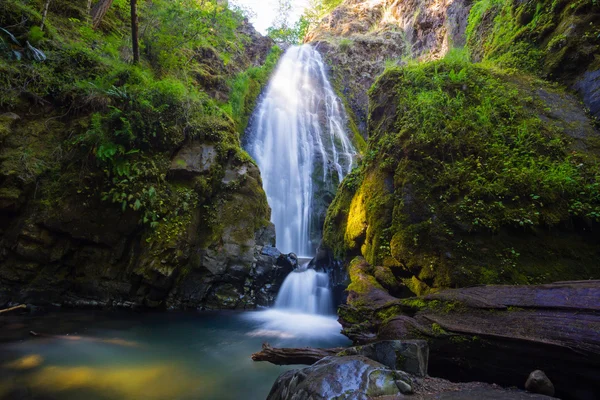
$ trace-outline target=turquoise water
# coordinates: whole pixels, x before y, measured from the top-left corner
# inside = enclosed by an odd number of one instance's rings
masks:
[[[339,333],[339,326],[333,317],[293,315],[271,310],[262,312],[226,313],[96,313],[65,312],[24,319],[14,318],[0,320],[1,339],[5,342],[0,344],[0,399],[123,400],[152,399],[265,399],[277,376],[293,366],[283,367],[251,361],[250,354],[260,350],[263,341],[279,347],[330,347],[348,345],[349,341]],[[29,330],[34,330],[39,336],[28,335]]]

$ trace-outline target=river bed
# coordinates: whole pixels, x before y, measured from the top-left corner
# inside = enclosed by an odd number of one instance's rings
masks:
[[[250,354],[260,350],[263,341],[279,347],[329,347],[349,345],[350,341],[339,333],[341,328],[334,317],[296,314],[274,310],[252,312],[213,312],[191,313],[174,312],[154,313],[79,311],[68,311],[23,317],[6,317],[0,320],[0,399],[89,400],[186,399],[265,399],[275,379],[283,372],[295,366],[283,367],[251,361]],[[29,331],[37,332],[39,336],[30,336]]]

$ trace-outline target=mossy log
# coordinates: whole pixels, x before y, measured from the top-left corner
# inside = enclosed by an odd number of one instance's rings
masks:
[[[325,357],[329,356],[333,356],[344,350],[344,348],[277,348],[271,347],[268,343],[264,343],[260,352],[254,353],[251,357],[253,361],[266,361],[276,365],[293,365],[298,364],[307,365],[311,365]]]
[[[478,380],[522,387],[529,373],[541,368],[554,383],[560,398],[588,399],[600,395],[600,384],[597,379],[597,373],[600,369],[600,281],[573,281],[533,286],[480,286],[449,290],[419,298],[389,300],[385,305],[377,304],[367,316],[365,308],[346,307],[344,316],[353,310],[372,322],[368,328],[376,340],[390,340],[424,338],[430,343],[430,374],[457,381]],[[341,318],[348,334],[352,335],[355,324],[349,324]],[[367,332],[357,332],[360,338],[368,337]]]

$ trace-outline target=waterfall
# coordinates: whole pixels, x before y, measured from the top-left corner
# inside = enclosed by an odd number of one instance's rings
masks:
[[[322,315],[333,314],[333,308],[330,291],[328,274],[323,272],[318,272],[313,269],[308,269],[305,265],[287,276],[280,290],[276,301],[275,308],[278,309],[309,314],[320,314]]]
[[[278,249],[285,253],[293,252],[303,256],[314,254],[320,238],[325,211],[343,177],[351,170],[355,153],[347,134],[346,123],[347,117],[341,102],[335,93],[327,77],[325,65],[319,53],[309,45],[290,47],[284,54],[253,116],[246,134],[246,148],[256,161],[262,174],[263,184],[272,212],[272,221],[276,228]]]

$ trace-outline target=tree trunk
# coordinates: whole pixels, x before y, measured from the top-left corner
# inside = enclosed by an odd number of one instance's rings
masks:
[[[42,16],[42,19],[40,29],[42,32],[44,29],[44,27],[47,16],[48,11],[51,0],[46,0]]]
[[[99,0],[93,8],[91,12],[92,18],[92,25],[93,29],[97,29],[106,13],[112,4],[114,0]]]
[[[133,61],[134,64],[138,64],[140,59],[139,48],[138,20],[137,11],[137,0],[130,0],[131,8],[131,17],[132,39]]]
[[[323,358],[329,356],[333,356],[346,349],[344,348],[330,348],[326,349],[320,348],[273,348],[268,343],[264,343],[262,347],[262,351],[252,354],[251,358],[254,361],[266,361],[278,365],[289,365],[298,364],[311,365]]]

